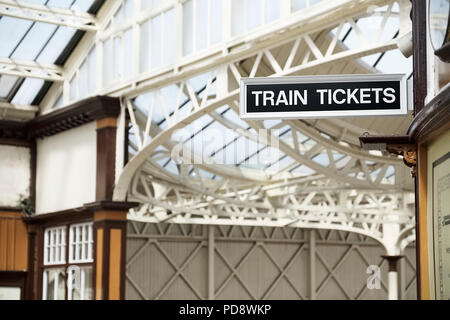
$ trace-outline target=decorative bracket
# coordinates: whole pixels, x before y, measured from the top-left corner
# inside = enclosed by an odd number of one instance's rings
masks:
[[[412,177],[415,177],[416,173],[417,156],[416,145],[412,144],[403,144],[399,145],[397,144],[393,145],[387,144],[386,149],[388,152],[402,156],[404,161],[405,165],[411,168],[411,173]]]
[[[416,145],[411,137],[407,135],[401,136],[381,136],[369,135],[368,133],[364,133],[363,135],[359,137],[360,143],[362,148],[366,150],[381,150],[386,151],[390,153],[402,156],[405,164],[406,165],[411,168],[411,173],[412,177],[415,177],[416,173],[417,154],[416,149],[417,151]]]

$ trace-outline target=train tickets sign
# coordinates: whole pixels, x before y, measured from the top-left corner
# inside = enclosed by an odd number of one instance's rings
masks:
[[[241,78],[240,87],[240,115],[242,119],[262,119],[313,118],[359,116],[396,115],[403,115],[407,113],[406,75],[400,74],[370,74],[368,75],[338,75],[291,77]]]

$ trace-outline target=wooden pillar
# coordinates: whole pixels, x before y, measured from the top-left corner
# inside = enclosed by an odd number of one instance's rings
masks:
[[[41,293],[39,290],[41,287],[39,280],[40,276],[39,269],[40,262],[39,259],[42,248],[41,242],[42,238],[40,235],[40,230],[37,225],[33,224],[27,224],[28,242],[28,271],[26,285],[26,289],[25,300],[37,300],[41,298]]]
[[[95,246],[94,250],[95,254],[94,263],[94,298],[97,300],[119,300],[125,298],[125,290],[126,232],[126,218],[127,210],[122,208],[110,208],[106,208],[100,204],[100,207],[94,209],[94,239]],[[108,117],[97,120],[97,156],[96,201],[103,202],[112,200],[115,178],[116,137],[117,121],[116,117]]]
[[[112,196],[114,188],[115,177],[116,133],[117,120],[113,117],[108,117],[98,120],[97,121],[97,166],[96,189],[96,201],[108,200],[112,200]]]
[[[127,213],[130,208],[136,206],[136,203],[104,201],[84,205],[93,211],[94,229],[94,277],[93,281],[94,291],[94,298],[97,300],[120,300],[125,299],[125,278]]]
[[[94,213],[94,231],[96,246],[94,249],[95,254],[94,277],[95,300],[117,300],[125,298],[125,277],[126,245],[126,211],[98,211]]]

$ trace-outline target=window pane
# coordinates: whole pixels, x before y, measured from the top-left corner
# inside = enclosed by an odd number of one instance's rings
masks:
[[[83,269],[84,275],[84,288],[83,286],[84,294],[84,300],[92,300],[93,298],[93,276],[92,267],[87,267]]]
[[[94,93],[96,89],[96,47],[94,46],[91,50],[88,57],[88,83],[89,93]]]
[[[133,71],[133,51],[132,30],[131,28],[124,32],[124,66],[123,74],[125,78],[129,78],[132,75]]]
[[[111,39],[107,39],[104,43],[104,47],[103,51],[104,55],[103,71],[103,83],[106,87],[107,86],[111,83],[112,71],[111,73],[112,63],[112,48]]]
[[[49,228],[45,230],[44,241],[44,265],[64,264],[66,260],[65,254],[66,246],[66,232],[65,227],[57,227],[55,228]]]
[[[48,269],[44,271],[44,280],[45,282],[43,288],[43,298],[47,300],[65,300],[65,274],[64,269],[60,268],[56,269]]]
[[[7,75],[1,75],[0,78],[0,99],[6,99],[8,96],[10,92],[15,85],[19,77]]]
[[[85,61],[80,68],[79,73],[79,97],[82,98],[86,97],[87,96],[88,88],[88,69],[87,60],[85,60]]]
[[[140,26],[140,72],[144,72],[149,70],[149,38],[149,26],[150,22],[148,21],[146,22]]]
[[[222,37],[222,0],[210,0],[211,2],[211,21],[210,23],[215,27],[209,27],[211,35],[211,39],[210,40],[211,44],[219,43]],[[228,1],[230,0],[226,0],[224,1]]]
[[[161,15],[159,15],[151,20],[151,67],[152,69],[161,65],[161,43],[162,38],[161,36],[162,30],[161,25],[162,27],[161,19],[162,21]]]
[[[262,7],[265,3],[259,0],[248,0],[247,3],[248,6],[247,11],[247,30],[249,30],[258,26],[261,24],[261,17]]]
[[[205,49],[207,45],[208,24],[207,26],[208,12],[208,5],[206,0],[197,0],[196,7],[196,17],[195,22],[196,20],[196,50]],[[215,27],[215,22],[214,25]]]
[[[276,0],[266,0],[265,3],[266,6],[265,11],[265,23],[273,21],[279,18],[280,16],[280,2]]]
[[[71,267],[71,274],[68,281],[73,282],[68,287],[70,288],[71,292],[68,293],[68,298],[71,300],[93,300],[93,278],[92,267],[87,267],[79,268],[75,268]]]
[[[292,0],[291,7],[292,5],[292,11],[297,11],[306,8],[306,0]]]
[[[70,228],[71,237],[69,245],[71,249],[69,253],[70,255],[69,259],[69,263],[86,262],[92,262],[93,242],[92,236],[93,230],[93,223],[84,223],[82,224],[72,225]]]
[[[20,88],[12,100],[12,104],[17,104],[30,105],[40,90],[43,84],[44,84],[44,80],[40,79],[30,78],[26,78],[20,87]]]
[[[164,54],[163,56],[164,60],[164,64],[166,64],[174,62],[175,58],[175,15],[174,11],[173,9],[166,12],[164,16],[165,17],[164,22],[164,39],[163,43],[164,47]]]
[[[20,287],[0,287],[0,300],[19,300],[21,299],[20,294],[21,296],[21,291]]]
[[[187,55],[193,52],[193,2],[192,0],[184,3],[183,8],[183,55]]]

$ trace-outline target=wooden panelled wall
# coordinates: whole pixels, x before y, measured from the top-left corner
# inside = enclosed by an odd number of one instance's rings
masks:
[[[27,256],[28,252],[27,241],[27,232],[26,227],[21,218],[22,212],[2,211],[0,209],[0,271],[27,271]]]

